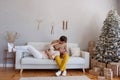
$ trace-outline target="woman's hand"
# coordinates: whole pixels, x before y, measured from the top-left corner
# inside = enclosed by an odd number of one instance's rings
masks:
[[[48,58],[52,60],[53,59],[51,54],[49,50],[46,50],[45,52],[48,56]]]

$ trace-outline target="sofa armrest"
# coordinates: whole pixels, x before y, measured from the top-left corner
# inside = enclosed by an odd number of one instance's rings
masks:
[[[90,56],[89,52],[83,51],[81,51],[81,55],[85,60],[85,68],[89,68],[89,65],[90,61],[89,63],[90,59],[89,61]]]
[[[19,50],[16,51],[15,64],[15,69],[20,69],[21,67],[21,60],[23,57],[23,51]]]

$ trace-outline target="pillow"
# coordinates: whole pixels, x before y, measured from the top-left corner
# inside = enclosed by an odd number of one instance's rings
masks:
[[[42,58],[42,54],[36,49],[32,46],[30,45],[28,45],[28,49],[32,55],[36,58]]]
[[[71,53],[71,56],[75,57],[79,57],[80,55],[80,48],[76,47],[77,48],[72,48],[70,49]]]
[[[8,52],[12,52],[13,48],[14,48],[14,44],[12,43],[8,43]]]

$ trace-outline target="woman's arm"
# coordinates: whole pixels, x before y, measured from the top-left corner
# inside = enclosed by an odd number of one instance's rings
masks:
[[[53,58],[50,52],[51,51],[46,50],[45,53],[47,54],[48,58],[52,60]]]

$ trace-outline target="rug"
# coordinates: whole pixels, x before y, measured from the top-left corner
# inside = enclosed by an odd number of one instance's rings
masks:
[[[21,80],[91,80],[86,76],[68,76],[64,77],[25,77],[19,79]]]

